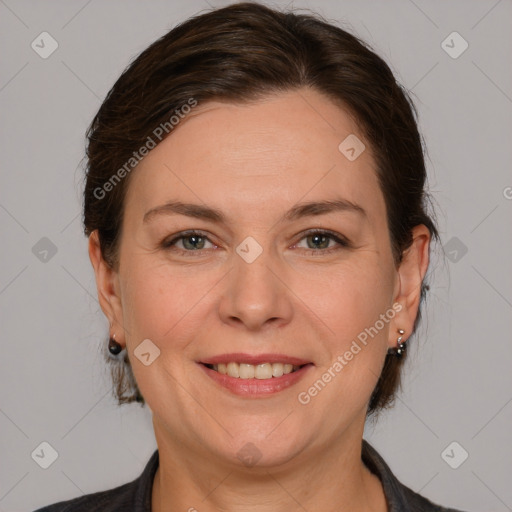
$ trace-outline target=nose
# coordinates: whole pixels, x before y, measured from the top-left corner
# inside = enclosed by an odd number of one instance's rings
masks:
[[[264,250],[255,260],[249,263],[235,253],[233,259],[234,268],[229,273],[226,279],[219,309],[219,313],[223,322],[233,326],[251,331],[263,330],[270,326],[279,327],[289,323],[293,317],[292,291],[286,283],[287,265],[278,259],[270,251]]]

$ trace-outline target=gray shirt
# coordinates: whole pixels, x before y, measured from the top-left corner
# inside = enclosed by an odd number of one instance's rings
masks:
[[[153,480],[159,464],[159,454],[157,449],[151,457],[141,475],[130,483],[108,490],[85,495],[74,499],[53,504],[39,509],[34,512],[151,512],[151,501]],[[369,469],[380,478],[388,505],[388,512],[462,512],[459,510],[438,506],[399,482],[378,452],[363,438],[362,449],[362,460]]]

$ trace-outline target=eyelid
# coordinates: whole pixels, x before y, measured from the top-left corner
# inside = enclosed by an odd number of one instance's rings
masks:
[[[190,229],[177,233],[170,238],[165,238],[161,244],[163,248],[168,248],[173,246],[180,240],[192,236],[199,236],[207,240],[215,246],[217,245],[210,240],[209,236],[204,231],[194,229]],[[203,249],[195,251],[185,251],[181,249],[177,249],[181,251],[189,253],[202,251]]]
[[[315,234],[328,235],[335,240],[341,244],[348,245],[350,244],[350,241],[343,235],[334,231],[328,229],[322,228],[311,228],[299,234],[300,237],[299,242],[303,238],[309,235]]]
[[[300,237],[298,242],[293,245],[296,245],[305,238],[310,235],[317,234],[324,236],[327,236],[336,242],[337,246],[326,248],[328,249],[316,249],[302,248],[303,251],[307,251],[308,255],[317,256],[327,255],[342,249],[346,249],[352,247],[352,245],[348,238],[341,234],[328,229],[320,228],[312,228],[305,231],[298,235]]]
[[[326,235],[336,242],[338,246],[325,249],[313,249],[301,248],[305,251],[309,251],[310,255],[314,253],[318,255],[326,254],[344,247],[350,247],[351,243],[345,236],[333,231],[323,228],[311,228],[296,235],[299,237],[297,242],[292,247],[296,245],[306,237],[313,234]],[[207,233],[196,229],[190,229],[178,233],[170,239],[164,239],[161,245],[165,250],[175,246],[179,240],[192,236],[199,236],[207,240],[216,247],[218,247],[209,237]],[[195,253],[200,255],[204,251],[208,249],[190,250],[186,250],[178,248],[175,248],[176,251],[189,255]]]

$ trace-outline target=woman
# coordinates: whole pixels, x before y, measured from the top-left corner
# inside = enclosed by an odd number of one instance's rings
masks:
[[[362,438],[365,420],[390,404],[399,383],[407,342],[418,326],[431,240],[439,235],[426,209],[425,166],[413,105],[386,64],[356,37],[315,17],[274,11],[261,5],[241,3],[194,17],[154,42],[128,67],[112,88],[88,130],[88,168],[84,199],[84,223],[101,306],[110,323],[109,349],[118,403],[137,401],[150,406],[158,449],[139,478],[126,485],[39,509],[46,511],[105,511],[328,510],[375,511],[445,510],[401,484],[377,452]]]

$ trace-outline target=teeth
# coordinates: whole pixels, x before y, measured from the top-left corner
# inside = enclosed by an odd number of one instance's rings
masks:
[[[292,373],[301,367],[290,364],[276,363],[265,363],[257,365],[242,363],[231,362],[227,364],[221,363],[217,365],[212,365],[212,369],[222,374],[226,374],[231,377],[243,379],[251,379],[255,378],[260,380],[280,377],[283,375]]]
[[[255,374],[255,368],[253,365],[247,364],[239,364],[239,378],[244,379],[254,378]]]
[[[234,362],[231,362],[227,364],[227,372],[228,376],[233,377],[239,378],[240,377],[239,372],[239,364]]]
[[[269,379],[273,377],[272,365],[268,363],[264,363],[266,364],[261,364],[256,366],[255,369],[255,378],[260,379]]]
[[[279,377],[283,375],[284,371],[283,364],[279,363],[273,363],[272,366],[272,376],[275,377]]]

